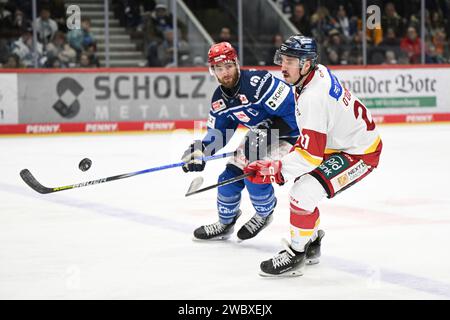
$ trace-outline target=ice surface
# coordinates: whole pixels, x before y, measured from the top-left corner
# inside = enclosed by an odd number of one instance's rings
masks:
[[[151,173],[113,182],[45,195],[38,194],[21,181],[18,171],[27,167],[43,185],[53,187],[75,183],[177,162],[192,139],[201,135],[190,133],[36,136],[0,137],[0,299],[34,298],[45,299],[450,299],[450,192],[448,187],[450,176],[450,125],[445,124],[425,125],[380,126],[384,147],[380,167],[360,183],[332,199],[321,202],[321,226],[326,232],[322,247],[323,255],[320,265],[306,267],[305,276],[288,279],[268,279],[258,276],[260,262],[271,257],[281,249],[280,238],[289,238],[288,185],[276,188],[278,203],[273,223],[254,239],[238,244],[235,236],[226,242],[192,242],[192,232],[198,226],[216,221],[215,190],[184,198],[190,181],[200,174],[184,174],[180,168]],[[215,183],[226,162],[223,158],[209,162],[201,175],[205,178],[204,186]],[[237,229],[255,214],[245,191],[242,206],[243,214],[237,224]],[[86,156],[94,161],[89,172],[80,172],[78,162]],[[233,146],[239,142],[241,132],[232,141]]]

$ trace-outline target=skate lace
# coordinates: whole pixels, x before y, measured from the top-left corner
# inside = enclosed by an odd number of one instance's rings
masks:
[[[250,233],[253,233],[260,229],[264,224],[266,219],[257,215],[256,215],[246,223],[246,227]]]
[[[284,250],[279,253],[274,257],[273,257],[272,261],[274,268],[282,267],[283,266],[288,265],[291,261],[292,257],[296,256],[295,255],[290,248],[288,242],[284,239],[283,238],[282,243],[285,248],[285,250]]]
[[[225,226],[226,225],[222,224],[220,221],[210,225],[206,225],[204,226],[205,230],[208,235],[214,235],[218,234],[223,231],[223,230]]]

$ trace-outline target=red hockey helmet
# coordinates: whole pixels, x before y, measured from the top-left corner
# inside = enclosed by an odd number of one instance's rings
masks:
[[[237,53],[230,43],[226,42],[221,42],[216,44],[212,45],[208,52],[208,63],[212,66],[213,66],[219,63],[230,62],[236,62],[237,58]]]

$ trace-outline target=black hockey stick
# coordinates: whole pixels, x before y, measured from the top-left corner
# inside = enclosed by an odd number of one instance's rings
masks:
[[[162,170],[177,167],[183,166],[186,162],[179,162],[177,163],[171,164],[158,167],[155,167],[139,171],[117,175],[75,184],[64,186],[51,188],[43,186],[33,175],[28,169],[21,170],[20,175],[24,182],[31,188],[39,193],[44,194],[52,193],[56,192],[99,184],[126,178],[138,175]],[[221,154],[201,158],[205,161],[224,158],[235,155],[235,151]]]
[[[221,182],[201,189],[196,190],[195,186],[196,184],[196,187],[199,187],[201,183],[195,182],[193,181],[190,186],[187,193],[185,195],[186,197],[206,191],[221,186],[233,183],[244,179],[250,176],[254,175],[254,172],[248,172],[250,173],[243,174],[238,176]]]

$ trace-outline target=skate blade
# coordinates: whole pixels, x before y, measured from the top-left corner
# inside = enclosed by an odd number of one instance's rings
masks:
[[[214,242],[225,241],[229,239],[230,238],[230,234],[229,236],[213,237],[215,238],[207,239],[201,239],[194,237],[193,236],[192,241],[199,242]]]
[[[303,275],[303,273],[298,271],[293,272],[289,272],[282,274],[278,275],[268,274],[264,272],[260,271],[259,274],[261,277],[266,278],[291,278],[301,276]]]
[[[301,269],[297,269],[299,270],[291,270],[287,272],[280,274],[271,274],[260,271],[259,274],[261,277],[268,278],[289,278],[301,276],[303,275],[303,270]]]
[[[318,258],[314,259],[307,259],[306,261],[306,265],[313,265],[318,264],[320,263],[320,259]]]

